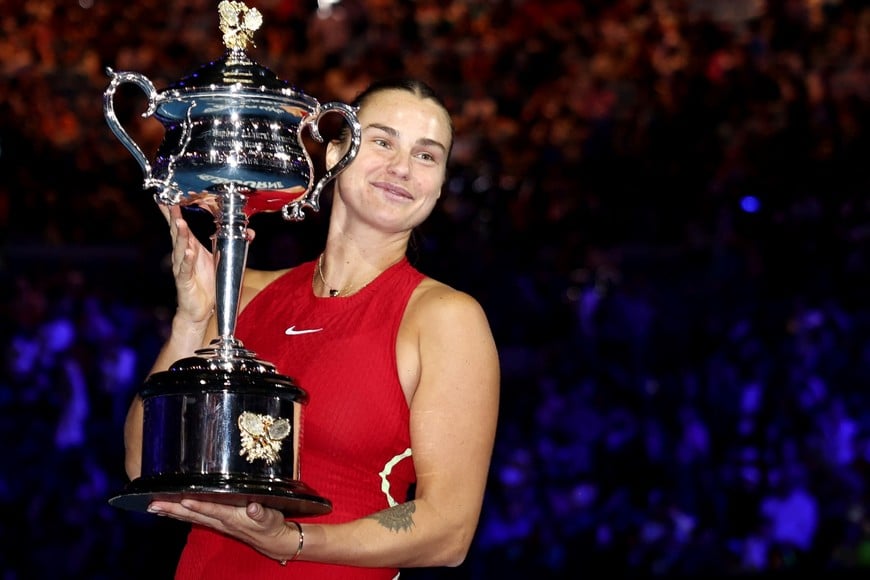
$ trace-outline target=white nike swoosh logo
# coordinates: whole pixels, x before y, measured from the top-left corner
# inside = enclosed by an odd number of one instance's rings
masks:
[[[322,328],[310,329],[296,329],[295,325],[288,327],[285,331],[285,335],[299,335],[304,334],[315,333],[323,330]]]

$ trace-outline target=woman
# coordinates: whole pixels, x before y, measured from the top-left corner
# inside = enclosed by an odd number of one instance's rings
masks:
[[[363,135],[358,156],[336,179],[325,248],[318,259],[275,273],[250,270],[245,275],[236,336],[253,352],[299,382],[311,396],[305,411],[305,436],[301,451],[305,483],[333,502],[331,514],[286,522],[281,512],[253,503],[244,508],[191,500],[151,503],[149,511],[194,524],[178,565],[177,578],[394,578],[403,567],[457,566],[465,559],[478,522],[496,427],[499,389],[498,357],[486,316],[475,299],[417,272],[405,258],[411,231],[430,215],[443,187],[454,132],[448,111],[427,86],[415,81],[371,85],[355,102]],[[215,335],[213,257],[197,242],[177,207],[168,210],[178,299],[171,335],[154,364],[155,373],[208,344]],[[128,475],[135,479],[141,470],[142,403],[135,399],[125,427]],[[325,161],[334,164],[350,144],[347,138],[328,144]]]

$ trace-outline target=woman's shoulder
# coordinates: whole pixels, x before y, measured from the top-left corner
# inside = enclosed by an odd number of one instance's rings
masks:
[[[429,277],[424,277],[415,290],[408,305],[407,313],[420,320],[429,320],[433,317],[464,318],[476,313],[482,314],[482,308],[478,301],[468,293],[457,289],[447,284]]]
[[[494,340],[487,316],[481,304],[470,294],[433,279],[425,278],[415,291],[406,311],[402,329],[403,336],[419,349],[420,356],[434,356],[437,361],[441,356],[474,357],[484,360],[495,350]]]
[[[261,290],[291,270],[291,268],[277,270],[262,270],[248,269],[245,271],[244,286],[251,288],[252,290],[259,291]]]
[[[264,270],[246,269],[242,286],[240,305],[242,309],[267,286],[291,270],[291,268],[277,270]]]

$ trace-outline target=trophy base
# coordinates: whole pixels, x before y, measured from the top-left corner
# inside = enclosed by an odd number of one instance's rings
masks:
[[[329,513],[332,509],[331,502],[315,493],[310,487],[299,481],[252,481],[247,478],[235,478],[230,475],[188,475],[181,476],[176,475],[166,476],[140,477],[130,482],[122,493],[110,499],[108,504],[118,508],[145,513],[151,501],[165,501],[178,502],[185,498],[241,507],[251,502],[256,502],[283,512],[288,517],[314,516]]]

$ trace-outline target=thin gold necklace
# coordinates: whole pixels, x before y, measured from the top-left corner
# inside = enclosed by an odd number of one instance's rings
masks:
[[[346,286],[344,289],[336,289],[331,287],[326,281],[323,272],[322,264],[323,260],[323,253],[321,253],[318,259],[317,266],[317,271],[319,278],[323,284],[324,288],[328,289],[328,293],[330,297],[337,297],[344,293],[345,295],[350,291],[351,285]]]
[[[341,289],[332,288],[325,279],[322,266],[324,254],[322,252],[317,260],[316,273],[322,284],[328,291],[329,297],[348,296],[354,287],[351,283]],[[398,259],[367,282],[359,287],[360,290],[364,288],[380,276],[381,273],[399,262],[405,256],[403,255]]]

